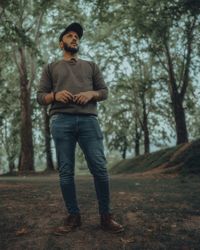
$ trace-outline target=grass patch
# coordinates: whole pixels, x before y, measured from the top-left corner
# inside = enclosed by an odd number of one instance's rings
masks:
[[[168,148],[151,153],[135,157],[131,159],[126,159],[119,162],[110,167],[110,174],[133,173],[141,173],[152,169],[160,166],[167,163],[167,173],[174,173],[174,171],[179,171],[182,175],[193,174],[200,174],[200,139],[186,144],[181,144],[177,146]],[[179,166],[179,168],[172,169],[177,166]]]

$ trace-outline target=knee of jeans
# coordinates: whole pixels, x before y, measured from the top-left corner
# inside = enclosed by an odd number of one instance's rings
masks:
[[[100,168],[98,169],[102,169],[106,168],[105,169],[107,168],[105,167],[107,163],[106,159],[104,155],[92,155],[94,156],[87,158],[89,159],[86,159],[88,163],[92,166],[93,166],[97,169]]]
[[[92,170],[90,170],[94,177],[102,180],[106,180],[108,177],[108,172],[106,166],[102,165],[104,166],[97,167],[97,166],[90,169]]]
[[[61,170],[63,169],[59,170],[60,182],[63,184],[68,184],[74,181],[74,172],[72,171]]]
[[[91,173],[91,174],[95,175],[93,174],[102,174],[107,172],[106,163],[107,163],[105,159],[103,158],[99,159],[91,159],[88,161],[87,161],[89,169]]]
[[[96,173],[93,175],[96,180],[102,182],[108,182],[109,180],[109,176],[107,172],[103,173]]]

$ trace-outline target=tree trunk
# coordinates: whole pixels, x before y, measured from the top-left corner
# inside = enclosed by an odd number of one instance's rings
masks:
[[[145,118],[144,125],[144,131],[143,129],[144,133],[144,150],[145,154],[150,152],[150,147],[149,132],[148,126]]]
[[[146,108],[145,98],[145,94],[143,94],[141,98],[142,99],[143,115],[142,127],[144,134],[144,152],[145,154],[150,152],[150,144],[149,135],[148,120],[148,116]]]
[[[138,132],[138,127],[137,122],[136,120],[135,131],[135,156],[139,156],[140,154],[140,143],[141,133]]]
[[[50,171],[54,170],[54,167],[52,159],[51,142],[51,138],[49,124],[49,116],[47,112],[47,107],[44,107],[44,118],[45,134],[45,144],[46,160],[46,170],[50,170]]]
[[[15,165],[13,161],[9,161],[9,173],[12,174],[14,169],[15,169]]]
[[[179,96],[179,94],[173,104],[173,111],[175,120],[176,128],[177,141],[177,145],[179,144],[188,142],[188,136],[186,124],[185,113],[182,102],[181,101]]]
[[[27,74],[25,58],[24,51],[22,48],[19,48],[20,62],[19,68],[20,72],[20,93],[21,115],[21,148],[20,159],[19,170],[20,172],[29,171],[34,171],[34,153],[33,149],[32,132],[32,122],[31,117],[32,113],[30,101],[30,88],[29,83],[27,78]]]
[[[179,144],[188,142],[188,135],[185,117],[185,112],[183,106],[183,100],[184,96],[178,93],[178,90],[174,73],[172,61],[169,49],[167,42],[164,42],[165,46],[167,61],[168,65],[169,85],[169,90],[172,103],[173,114],[174,116],[176,129],[177,141],[177,145]]]
[[[126,136],[124,136],[124,141],[122,154],[122,158],[125,159],[126,159],[127,145],[128,147],[127,142]]]

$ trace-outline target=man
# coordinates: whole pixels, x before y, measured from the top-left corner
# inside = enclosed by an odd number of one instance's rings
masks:
[[[72,23],[60,34],[59,41],[60,48],[63,50],[63,59],[45,66],[41,77],[40,84],[37,94],[37,102],[42,105],[47,105],[51,104],[50,113],[50,128],[55,145],[60,181],[60,186],[65,204],[69,215],[66,220],[64,226],[56,229],[55,234],[61,234],[71,231],[81,225],[81,217],[79,208],[77,203],[74,179],[75,150],[76,142],[78,142],[85,156],[90,171],[93,176],[96,193],[98,201],[101,224],[101,228],[115,233],[123,231],[123,226],[114,221],[110,212],[109,201],[110,201],[109,192],[109,179],[106,167],[106,160],[103,147],[103,137],[102,132],[99,126],[97,115],[97,102],[107,99],[108,91],[101,73],[97,65],[93,62],[79,59],[77,55],[79,48],[79,43],[83,33],[83,27],[78,23]]]

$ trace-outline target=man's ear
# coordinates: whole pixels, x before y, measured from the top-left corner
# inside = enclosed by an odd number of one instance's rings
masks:
[[[63,48],[63,41],[60,41],[59,46],[62,50]]]

